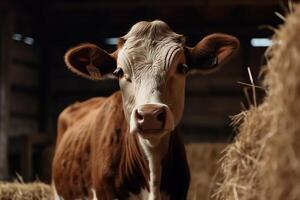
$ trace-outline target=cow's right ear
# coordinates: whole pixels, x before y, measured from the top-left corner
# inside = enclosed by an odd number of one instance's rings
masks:
[[[68,68],[73,72],[85,78],[96,80],[100,80],[106,77],[110,76],[116,67],[116,58],[115,53],[110,54],[96,45],[88,43],[85,43],[72,48],[66,52],[65,57],[65,62]]]
[[[218,33],[214,33],[205,37],[193,47],[185,47],[186,62],[191,72],[203,74],[207,74],[211,73],[215,71],[225,64],[229,60],[230,60],[237,51],[239,47],[239,40],[235,37],[230,35]]]

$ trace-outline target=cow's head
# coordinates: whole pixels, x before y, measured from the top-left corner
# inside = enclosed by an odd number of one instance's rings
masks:
[[[215,71],[227,61],[238,48],[239,42],[235,37],[223,34],[213,34],[204,38],[193,47],[185,46],[185,37],[172,31],[166,23],[156,20],[157,21],[147,22],[143,21],[135,24],[127,34],[119,39],[119,43],[115,52],[110,54],[94,44],[82,44],[69,50],[65,56],[65,61],[69,69],[81,76],[94,80],[99,80],[114,77],[118,79],[123,99],[123,106],[125,115],[127,120],[130,125],[130,133],[137,133],[146,138],[151,137],[158,137],[173,130],[181,119],[184,107],[185,80],[188,74],[197,73],[207,74]]]

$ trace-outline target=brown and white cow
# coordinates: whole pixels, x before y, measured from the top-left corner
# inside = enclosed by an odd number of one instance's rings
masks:
[[[56,188],[57,193],[66,200],[80,198],[91,198],[92,194],[91,190],[95,190],[98,200],[129,199],[151,200],[176,199],[181,200],[186,199],[190,177],[184,145],[176,129],[181,119],[184,107],[185,82],[187,75],[196,72],[204,74],[214,71],[228,60],[238,48],[239,42],[235,37],[223,34],[213,34],[206,37],[193,47],[186,47],[184,37],[172,31],[167,24],[162,21],[157,20],[150,22],[143,21],[134,25],[126,35],[120,38],[115,52],[110,54],[94,44],[82,44],[71,49],[65,54],[65,62],[69,69],[80,76],[94,80],[101,80],[105,78],[115,77],[119,80],[120,90],[107,98],[97,97],[81,103],[76,103],[66,108],[61,114],[58,121],[58,134],[55,155],[53,162],[53,184]]]

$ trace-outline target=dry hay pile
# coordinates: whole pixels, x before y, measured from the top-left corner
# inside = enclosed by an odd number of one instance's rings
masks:
[[[0,182],[0,200],[52,200],[52,192],[50,186],[39,182],[29,183],[24,183],[16,182],[10,183],[4,182]]]
[[[209,199],[210,193],[212,189],[214,181],[214,178],[219,167],[219,161],[221,153],[227,145],[224,143],[190,143],[186,145],[187,156],[191,171],[191,183],[188,198],[188,200],[200,200]],[[11,183],[4,182],[0,182],[0,200],[53,200],[51,186],[40,182],[28,183],[15,182]]]
[[[273,45],[267,51],[268,63],[264,71],[264,84],[266,91],[266,97],[263,103],[257,107],[253,106],[247,111],[243,112],[234,118],[235,123],[238,127],[239,134],[231,145],[227,147],[221,168],[221,180],[217,189],[214,197],[219,200],[293,200],[300,199],[300,4],[294,6],[294,11],[285,18],[285,24],[275,31],[273,38]]]
[[[219,167],[220,163],[218,163],[221,157],[221,153],[227,145],[224,143],[191,143],[186,145],[187,157],[191,173],[191,180],[188,197],[188,200],[202,200],[209,199],[215,180],[215,176]]]

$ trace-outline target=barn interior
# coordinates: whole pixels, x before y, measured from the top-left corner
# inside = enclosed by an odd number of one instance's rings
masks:
[[[67,0],[40,1],[36,0],[1,0],[0,5],[0,127],[0,180],[14,180],[18,174],[26,181],[30,181],[38,179],[49,183],[51,175],[51,157],[56,137],[56,124],[59,113],[67,106],[77,101],[82,101],[95,96],[108,96],[119,89],[118,83],[114,80],[108,80],[97,82],[83,79],[71,73],[65,66],[63,58],[65,52],[71,47],[84,42],[95,43],[110,52],[114,51],[117,38],[125,34],[134,23],[143,20],[148,20],[160,19],[168,23],[175,32],[185,35],[187,44],[193,46],[206,35],[216,32],[221,32],[234,35],[241,41],[240,49],[235,58],[214,74],[189,76],[187,80],[185,111],[180,127],[185,143],[228,143],[236,133],[230,125],[230,117],[238,113],[249,106],[245,89],[251,97],[251,88],[237,82],[250,83],[247,67],[250,67],[255,84],[260,85],[259,73],[261,65],[265,62],[264,53],[269,43],[268,38],[273,34],[272,27],[276,27],[283,22],[274,12],[285,13],[287,2],[271,0],[247,0],[243,1],[229,0],[184,0],[149,1],[143,0],[138,1],[132,0],[89,0],[85,1],[75,0],[71,1]],[[257,89],[258,100],[263,98],[264,92]]]

